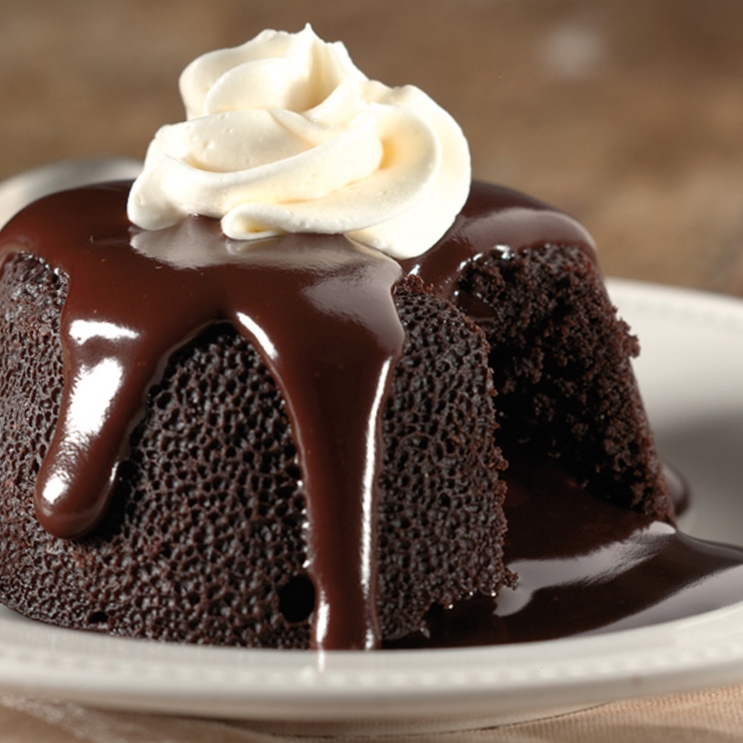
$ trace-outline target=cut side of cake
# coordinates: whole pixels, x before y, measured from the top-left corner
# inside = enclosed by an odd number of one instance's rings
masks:
[[[579,248],[548,246],[509,255],[496,251],[475,261],[465,271],[458,289],[462,305],[478,301],[478,321],[487,336],[498,399],[499,445],[511,456],[518,456],[522,447],[535,456],[543,456],[573,476],[582,486],[610,502],[663,519],[673,519],[661,468],[630,362],[639,352],[639,344],[610,302],[595,263]]]

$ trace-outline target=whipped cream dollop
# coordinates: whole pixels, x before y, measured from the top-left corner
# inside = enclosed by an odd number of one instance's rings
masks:
[[[132,187],[128,207],[130,221],[147,231],[169,227],[194,214],[220,219],[224,235],[235,240],[252,240],[289,232],[340,234],[401,259],[421,255],[444,234],[467,199],[471,178],[469,150],[461,129],[447,112],[415,86],[391,87],[368,79],[352,62],[343,44],[322,42],[309,25],[297,34],[267,30],[242,46],[211,52],[196,59],[184,71],[179,82],[188,120],[159,129],[148,149],[143,170]]]

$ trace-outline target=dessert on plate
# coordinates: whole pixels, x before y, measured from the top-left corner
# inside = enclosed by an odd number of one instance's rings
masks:
[[[137,180],[87,186],[50,195],[21,210],[0,233],[0,462],[0,601],[26,616],[61,626],[169,641],[274,648],[361,649],[491,643],[557,637],[610,625],[658,603],[627,587],[626,572],[651,580],[680,554],[694,566],[695,544],[675,533],[673,503],[631,369],[638,344],[608,300],[590,235],[575,220],[523,194],[472,180],[467,142],[454,120],[417,87],[390,88],[363,76],[340,43],[326,44],[308,27],[296,35],[268,30],[242,46],[203,55],[186,68],[180,82],[188,119],[157,132]],[[697,567],[659,580],[658,601],[740,560],[726,551]],[[587,578],[570,574],[570,558],[603,551],[618,563]],[[549,566],[557,577],[533,577],[532,563]]]

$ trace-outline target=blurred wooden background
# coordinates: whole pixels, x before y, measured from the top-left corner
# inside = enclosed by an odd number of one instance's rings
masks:
[[[159,124],[182,119],[176,84],[178,73],[195,56],[210,49],[239,44],[268,27],[297,31],[309,20],[325,40],[343,40],[364,73],[388,84],[416,83],[454,114],[470,140],[476,176],[522,189],[574,214],[594,232],[607,274],[743,294],[743,1],[729,0],[332,0],[2,0],[0,7],[0,179],[41,163],[75,156],[115,153],[140,157]]]

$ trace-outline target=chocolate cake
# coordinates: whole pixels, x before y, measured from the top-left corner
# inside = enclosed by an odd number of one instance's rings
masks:
[[[639,346],[607,297],[590,236],[576,221],[522,194],[472,180],[466,139],[452,118],[416,87],[388,88],[357,71],[342,44],[324,44],[308,27],[297,35],[266,31],[242,47],[206,54],[187,67],[180,81],[188,118],[155,134],[139,178],[54,193],[25,208],[0,233],[0,602],[28,617],[64,627],[168,641],[267,648],[373,649],[522,641],[596,630],[625,620],[656,621],[668,617],[666,597],[691,593],[694,613],[712,606],[694,587],[722,578],[727,590],[743,560],[739,552],[696,545],[675,532],[673,506],[631,370]]]
[[[462,213],[445,237],[422,258],[400,263],[353,246],[342,236],[293,235],[267,239],[265,245],[286,257],[264,263],[259,248],[247,262],[198,268],[175,268],[134,251],[125,206],[129,184],[107,184],[55,194],[27,208],[2,231],[0,402],[3,519],[0,528],[0,599],[27,616],[65,626],[157,639],[261,647],[372,647],[425,633],[429,611],[479,596],[490,598],[513,579],[502,561],[505,458],[526,450],[539,462],[552,461],[582,486],[608,501],[665,520],[672,512],[628,361],[637,344],[613,313],[584,232],[572,220],[512,191],[476,183]],[[401,341],[379,415],[382,445],[374,464],[373,513],[365,526],[363,441],[373,403],[348,412],[348,405],[377,393],[378,377],[362,378],[380,348]],[[370,315],[349,322],[341,304],[325,315],[331,297],[296,305],[292,282],[321,288],[330,278],[343,303],[344,283],[358,284],[361,269],[370,300],[354,303]],[[135,403],[127,413],[113,394],[99,412],[75,401],[91,369],[119,368],[115,382]],[[301,463],[292,419],[306,414],[307,398],[320,398],[327,418]],[[194,218],[172,230],[175,241],[224,242],[216,221]],[[326,482],[315,486],[305,473],[312,467],[340,467],[346,504]],[[313,355],[324,365],[294,380],[281,369],[282,387],[272,372],[285,356],[300,367]],[[69,492],[47,501],[36,484],[45,472],[65,474]],[[228,322],[241,313],[257,316],[272,335],[269,343],[247,323]],[[340,618],[319,633],[316,606],[321,600]],[[269,296],[277,296],[278,326],[260,315]],[[63,439],[76,425],[86,439],[80,452]],[[145,331],[152,323],[169,327],[168,335],[153,339]],[[364,569],[373,571],[369,596],[359,595]],[[212,287],[193,306],[196,285]],[[392,318],[376,289],[389,296]],[[330,436],[324,460],[319,439]],[[309,392],[313,374],[326,375]],[[116,478],[112,489],[105,488],[108,471]]]

